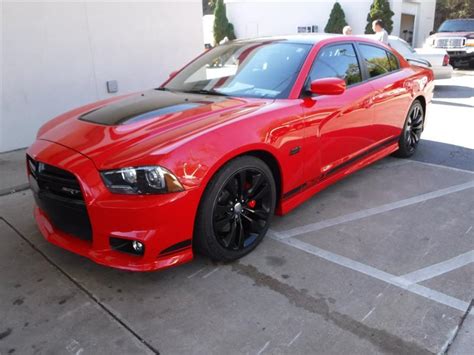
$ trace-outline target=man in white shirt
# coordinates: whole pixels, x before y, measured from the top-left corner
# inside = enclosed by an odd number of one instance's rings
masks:
[[[372,22],[372,28],[375,33],[375,39],[388,45],[388,34],[384,27],[383,21],[380,19],[378,19]]]

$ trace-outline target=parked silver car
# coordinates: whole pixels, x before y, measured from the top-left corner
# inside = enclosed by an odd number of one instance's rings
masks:
[[[406,59],[413,64],[424,66],[428,66],[432,69],[435,79],[447,79],[452,77],[453,68],[449,63],[450,57],[445,49],[429,48],[420,48],[414,49],[404,40],[396,36],[389,36],[389,45],[401,54]]]

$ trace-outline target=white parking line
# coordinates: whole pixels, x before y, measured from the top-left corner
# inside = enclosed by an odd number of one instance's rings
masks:
[[[443,168],[449,170],[466,173],[470,174],[474,174],[474,171],[447,166],[442,165],[438,164],[425,162],[421,161],[413,160],[408,160],[409,162],[421,164],[438,168]]]
[[[202,268],[193,273],[187,277],[189,279],[195,276],[207,268],[205,267]]]
[[[287,347],[289,347],[299,338],[302,333],[302,331],[300,331],[287,345]]]
[[[370,266],[337,254],[322,249],[294,238],[284,236],[285,238],[281,239],[269,231],[269,237],[275,240],[326,260],[385,282],[436,302],[450,307],[460,311],[465,312],[469,305],[468,303],[453,297],[420,285],[414,284],[409,281]]]
[[[211,271],[203,276],[202,278],[204,279],[208,277],[212,274],[219,270],[219,267],[217,267]]]
[[[361,320],[361,322],[364,322],[373,312],[376,308],[377,307],[373,307]]]
[[[459,268],[474,262],[474,250],[465,253],[457,256],[451,259],[447,260],[401,276],[400,277],[413,283],[418,283],[435,277]]]
[[[409,198],[390,203],[375,207],[326,220],[294,228],[281,232],[275,232],[275,237],[278,239],[284,239],[307,233],[316,231],[337,225],[360,219],[379,214],[425,201],[453,193],[469,189],[474,187],[474,181],[469,181],[469,182],[434,191]]]
[[[269,345],[270,343],[270,341],[267,341],[265,344],[260,350],[257,354],[257,355],[261,355]]]

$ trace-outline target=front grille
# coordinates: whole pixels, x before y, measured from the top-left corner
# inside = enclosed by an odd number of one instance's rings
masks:
[[[465,38],[438,38],[436,41],[435,47],[440,48],[463,48],[465,45]]]
[[[28,169],[31,177],[30,182],[36,202],[40,209],[47,215],[54,227],[66,233],[85,240],[92,240],[92,230],[83,195],[78,181],[74,175],[67,171],[32,159],[31,157],[27,156]]]

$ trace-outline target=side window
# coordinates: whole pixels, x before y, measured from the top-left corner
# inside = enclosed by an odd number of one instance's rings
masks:
[[[333,45],[322,48],[319,53],[310,71],[310,78],[313,80],[324,78],[337,77],[345,80],[347,86],[363,81],[362,78],[360,68],[354,48],[351,44],[341,44],[339,45]]]
[[[399,69],[399,65],[398,61],[396,57],[393,53],[387,52],[387,53],[389,60],[391,71],[395,71]]]
[[[388,73],[392,70],[387,51],[381,48],[369,45],[361,44],[360,43],[359,47],[366,64],[369,74],[371,78]]]

